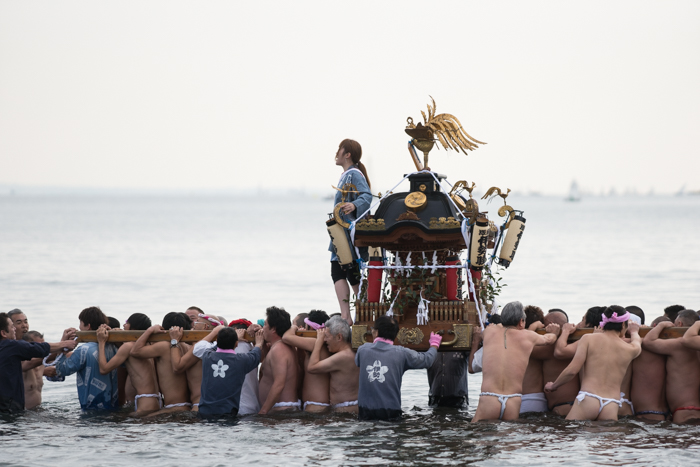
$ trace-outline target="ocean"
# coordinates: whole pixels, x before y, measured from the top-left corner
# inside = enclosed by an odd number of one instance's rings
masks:
[[[94,304],[122,322],[133,312],[143,312],[158,323],[168,311],[182,311],[193,305],[226,318],[263,319],[266,306],[284,306],[292,315],[315,308],[335,313],[338,307],[330,277],[328,238],[324,224],[332,202],[296,193],[282,196],[123,195],[0,196],[0,311],[21,308],[29,318],[30,328],[45,333],[46,341],[58,341],[64,328],[77,327],[79,311]],[[360,422],[352,417],[300,415],[251,416],[229,423],[204,422],[186,413],[146,421],[128,418],[127,413],[91,414],[80,412],[73,376],[62,383],[45,382],[43,406],[15,418],[0,419],[1,465],[127,465],[146,462],[150,465],[228,465],[245,461],[269,465],[508,465],[535,464],[676,465],[693,463],[698,453],[699,427],[625,420],[595,423],[568,422],[551,415],[530,416],[518,422],[469,424],[478,400],[481,375],[470,375],[470,407],[462,411],[428,408],[426,372],[407,371],[402,388],[404,419],[399,422]],[[696,245],[700,196],[640,196],[592,197],[573,203],[554,197],[510,195],[508,204],[523,211],[528,222],[512,266],[499,272],[506,286],[498,299],[501,305],[513,300],[542,307],[566,309],[572,321],[578,321],[591,305],[640,305],[650,322],[669,305],[678,303],[699,310],[700,250]],[[496,220],[500,200],[480,204]]]

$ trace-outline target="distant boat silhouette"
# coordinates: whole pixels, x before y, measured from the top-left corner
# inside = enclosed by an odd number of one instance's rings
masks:
[[[579,191],[577,181],[573,180],[570,188],[568,196],[565,199],[565,201],[573,202],[577,202],[581,200],[581,197]]]

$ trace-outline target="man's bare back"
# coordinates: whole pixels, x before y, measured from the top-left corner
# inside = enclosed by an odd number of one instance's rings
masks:
[[[569,412],[580,389],[580,383],[579,376],[577,373],[571,380],[560,387],[554,392],[544,392],[548,402],[549,410],[558,415],[565,417]],[[565,368],[571,363],[571,359],[567,359],[563,360],[553,357],[543,362],[543,378],[545,382],[555,381]]]
[[[191,407],[186,375],[174,373],[172,368],[170,342],[163,341],[147,344],[148,339],[153,332],[165,333],[159,325],[155,325],[148,328],[135,343],[131,351],[131,356],[144,359],[152,358],[155,364],[159,385],[163,398],[164,408],[148,416],[153,416],[172,412],[189,411]]]
[[[683,339],[659,339],[660,333],[667,327],[673,327],[674,323],[666,321],[657,324],[645,337],[643,343],[645,349],[661,355],[666,355],[666,396],[669,407],[673,414],[673,423],[681,423],[700,418],[700,364],[698,360],[698,351],[685,345]]]
[[[118,330],[110,331],[106,324],[97,329],[98,349],[98,361],[101,374],[108,374],[124,364],[128,373],[130,382],[136,391],[136,395],[149,394],[155,394],[159,397],[148,397],[139,398],[136,402],[136,414],[143,415],[154,412],[160,409],[160,401],[158,384],[156,378],[154,363],[152,359],[131,358],[131,352],[134,342],[125,342],[118,349],[116,354],[107,362],[105,354],[105,346],[109,332],[122,332]]]
[[[637,418],[661,421],[667,419],[668,409],[666,398],[666,356],[654,353],[644,348],[644,343],[642,343],[642,353],[632,362],[631,400],[634,406]]]
[[[513,420],[518,418],[521,401],[520,397],[523,387],[523,381],[530,355],[535,345],[542,345],[553,344],[556,340],[555,332],[559,329],[559,325],[551,325],[547,327],[548,334],[543,336],[529,330],[524,329],[524,317],[518,326],[489,325],[483,332],[483,378],[479,404],[473,422],[486,419],[492,419]]]
[[[557,346],[566,353],[568,335],[575,329],[574,325],[568,323],[568,316],[560,311],[552,311],[545,316],[545,325],[553,323],[561,325],[561,332],[555,344],[551,346],[546,346],[552,348],[552,355],[548,358],[544,359],[542,364],[543,382],[555,381],[564,369],[571,363],[575,350],[571,353],[569,357],[561,356],[558,359],[556,350]],[[577,375],[567,383],[558,388],[556,392],[545,392],[549,410],[558,415],[566,417],[580,389],[580,383],[579,376]]]
[[[319,413],[325,412],[330,410],[330,379],[328,374],[322,373],[308,373],[309,359],[317,339],[313,338],[296,336],[297,326],[292,325],[282,338],[284,343],[304,351],[303,372],[303,379],[301,397],[303,404],[303,410],[308,412]],[[326,348],[321,349],[322,354],[322,358],[327,358],[330,354]]]
[[[638,334],[638,325],[631,323],[629,327],[633,342],[627,343],[619,337],[628,329],[625,324],[622,331],[607,331],[600,333],[586,334],[578,343],[576,353],[570,365],[565,368],[555,382],[548,382],[544,392],[555,391],[564,383],[568,382],[583,370],[581,378],[581,389],[578,396],[566,418],[576,420],[617,420],[619,407],[620,389],[628,367],[631,361],[638,356],[641,351],[641,340]]]

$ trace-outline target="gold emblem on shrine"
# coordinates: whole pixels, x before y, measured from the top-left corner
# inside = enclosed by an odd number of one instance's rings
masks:
[[[404,201],[407,208],[415,211],[419,211],[427,205],[427,197],[424,193],[420,192],[412,192],[406,196],[405,201]]]

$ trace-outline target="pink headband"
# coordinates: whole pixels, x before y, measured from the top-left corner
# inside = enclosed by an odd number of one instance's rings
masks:
[[[603,328],[607,322],[614,323],[625,323],[630,319],[630,315],[627,310],[622,316],[618,316],[615,311],[609,319],[604,313],[602,316],[602,320],[600,323],[600,327]]]
[[[201,318],[208,320],[211,323],[216,326],[223,325],[221,322],[207,315],[203,314],[199,314],[198,317]]]
[[[305,318],[304,321],[306,324],[315,330],[317,330],[321,328],[325,328],[325,323],[323,324],[319,324],[309,320],[308,318]]]

